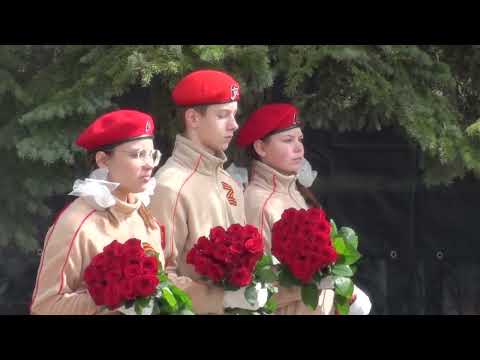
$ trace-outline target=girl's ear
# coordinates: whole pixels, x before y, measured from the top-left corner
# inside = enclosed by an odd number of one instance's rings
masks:
[[[258,154],[258,156],[262,158],[266,156],[265,145],[265,143],[261,140],[256,140],[253,144],[254,151]]]
[[[109,156],[108,154],[102,151],[98,151],[95,155],[95,159],[96,163],[99,168],[108,168],[108,164]]]

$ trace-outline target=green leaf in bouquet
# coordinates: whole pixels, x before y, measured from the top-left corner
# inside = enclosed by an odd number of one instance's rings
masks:
[[[277,275],[273,270],[271,266],[266,266],[256,271],[256,275],[261,282],[270,283],[272,283],[278,280],[278,276]]]
[[[345,254],[346,250],[346,243],[344,239],[342,237],[338,236],[334,238],[333,239],[332,243],[334,247],[336,252],[341,255]]]
[[[336,277],[334,281],[335,291],[335,293],[346,298],[350,298],[352,296],[353,292],[353,283],[351,279],[346,277]]]
[[[340,296],[337,294],[336,293],[334,303],[338,314],[341,315],[347,315],[349,311],[349,307],[350,308],[348,299],[342,296]]]
[[[264,307],[264,311],[268,314],[271,314],[275,312],[277,308],[277,304],[274,299],[270,297],[266,303]]]
[[[179,306],[183,306],[187,309],[192,310],[192,303],[191,299],[188,294],[179,288],[175,286],[171,286],[170,288],[173,294],[177,299],[177,302],[181,305]]]
[[[158,315],[169,315],[173,313],[174,312],[172,309],[165,300],[164,301],[162,297],[162,300],[156,304],[158,304],[159,311]]]
[[[348,265],[337,264],[333,266],[331,271],[332,271],[333,274],[339,276],[349,277],[353,276],[353,273],[351,269]]]
[[[330,221],[332,228],[331,232],[331,236],[332,238],[336,237],[338,232],[337,227],[333,219],[330,220]]]
[[[135,303],[139,305],[143,308],[147,306],[150,302],[150,297],[144,297],[136,299]]]
[[[347,265],[349,265],[357,261],[361,256],[357,249],[346,240],[342,237],[339,236],[333,239],[333,245],[338,255],[341,255],[337,261],[337,264],[340,263]]]
[[[339,231],[339,233],[347,242],[349,244],[355,249],[359,248],[358,247],[358,238],[354,230],[348,227],[342,227]]]
[[[166,287],[162,289],[162,294],[165,301],[172,310],[173,311],[177,311],[178,309],[178,305],[176,300],[175,297],[170,289],[171,288]]]
[[[352,272],[354,276],[357,271],[357,265],[350,265],[350,267],[352,271]]]
[[[160,282],[160,283],[169,282],[169,279],[167,274],[166,273],[162,271],[163,272],[158,273],[158,275],[157,276]]]
[[[344,256],[344,258],[342,262],[342,264],[347,265],[351,265],[357,262],[362,256],[362,255],[358,253],[356,254],[355,254]]]
[[[317,308],[319,299],[319,289],[318,289],[316,284],[315,283],[311,283],[306,285],[302,285],[301,290],[301,294],[302,300],[304,304],[310,307],[314,310]]]
[[[269,255],[265,255],[257,262],[256,266],[255,271],[256,272],[262,268],[273,265],[272,257]]]
[[[293,286],[301,286],[301,283],[297,280],[286,266],[282,265],[278,276],[279,282],[279,283],[282,287],[286,287],[289,288]]]
[[[245,290],[245,297],[248,303],[252,305],[255,305],[257,302],[257,292],[255,286],[256,285],[252,283],[252,285],[248,286]]]

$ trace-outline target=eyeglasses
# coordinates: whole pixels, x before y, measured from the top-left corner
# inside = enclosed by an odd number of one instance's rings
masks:
[[[148,164],[146,163],[150,160],[154,163],[152,164],[155,168],[159,163],[161,158],[161,152],[157,149],[149,151],[144,149],[142,149],[135,152],[117,150],[115,151],[127,153],[128,154],[133,158],[140,160],[144,164]]]

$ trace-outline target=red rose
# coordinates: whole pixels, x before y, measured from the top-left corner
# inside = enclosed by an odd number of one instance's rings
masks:
[[[223,279],[225,275],[225,271],[223,269],[219,264],[215,263],[212,261],[208,261],[207,264],[207,276],[214,282],[219,282]]]
[[[227,239],[227,234],[224,228],[219,226],[212,228],[210,231],[209,237],[212,242],[212,243],[216,243],[220,242],[221,243],[226,241]]]
[[[235,243],[229,246],[230,253],[232,253],[234,255],[238,255],[243,253],[244,249],[245,248],[238,243]]]
[[[237,233],[241,233],[243,231],[243,227],[239,224],[233,224],[227,229],[227,233],[230,234]]]
[[[257,236],[250,238],[249,239],[245,241],[245,247],[249,252],[254,254],[259,253],[263,253],[264,248],[263,239],[258,233]]]
[[[109,284],[105,287],[104,296],[104,301],[106,306],[111,310],[118,308],[121,304],[123,300],[121,294],[120,286],[118,284],[112,283],[114,284]]]
[[[324,261],[327,265],[335,263],[337,259],[337,254],[333,246],[329,246],[323,250],[321,254],[324,258],[325,259]]]
[[[242,267],[237,269],[232,273],[232,274],[229,280],[230,283],[235,286],[242,287],[246,286],[251,283],[252,279],[252,274],[246,268]]]
[[[199,238],[198,241],[195,246],[197,247],[199,251],[208,253],[211,252],[212,248],[212,243],[207,239],[209,238],[202,236],[204,237]]]
[[[290,265],[290,269],[293,275],[303,283],[307,283],[311,281],[315,272],[317,272],[315,270],[309,267],[309,263],[307,261],[303,260],[296,259],[292,261]]]
[[[196,262],[196,258],[198,254],[198,251],[196,247],[195,247],[191,249],[187,254],[186,260],[187,264],[194,265]]]
[[[90,295],[94,301],[97,306],[100,306],[105,305],[104,295],[105,291],[105,286],[100,283],[96,283],[89,286],[88,287],[88,291]]]
[[[124,252],[124,249],[122,245],[116,240],[113,241],[113,242],[103,248],[103,253],[108,257],[122,257]]]
[[[136,259],[143,258],[144,254],[144,250],[141,244],[141,241],[137,239],[134,238],[130,238],[124,245],[124,252],[125,256],[129,259]]]
[[[272,254],[283,264],[287,265],[294,276],[302,282],[306,283],[312,280],[314,274],[336,260],[336,255],[331,242],[331,225],[322,209],[296,210],[292,208],[284,211],[282,218],[273,225],[272,230]]]
[[[158,259],[154,256],[148,256],[150,257],[145,257],[142,262],[143,272],[145,274],[149,274],[156,275],[158,271]]]
[[[91,265],[97,268],[102,269],[105,267],[106,263],[106,256],[102,253],[100,253],[93,257],[93,258],[91,262]]]
[[[296,214],[297,214],[297,210],[293,208],[291,208],[284,210],[281,217],[282,221],[284,219],[288,219],[295,218]]]
[[[202,275],[206,276],[207,274],[207,257],[198,253],[197,253],[192,264],[193,265],[194,265],[196,272],[197,272]]]
[[[213,254],[214,259],[218,260],[218,261],[226,263],[230,263],[232,259],[230,252],[228,247],[218,242],[213,250]]]
[[[124,267],[123,272],[126,279],[132,279],[137,277],[143,274],[143,271],[142,264],[129,264]]]
[[[119,283],[121,296],[126,299],[129,300],[133,300],[136,298],[136,294],[133,280],[129,280],[125,279]]]
[[[255,227],[250,225],[244,226],[237,224],[232,224],[226,231],[221,227],[212,228],[209,235],[210,239],[203,237],[199,238],[196,244],[187,254],[187,263],[194,266],[196,272],[201,275],[205,276],[217,283],[225,279],[229,280],[233,278],[237,283],[250,283],[252,279],[252,272],[256,264],[263,254],[263,239]],[[239,268],[243,268],[243,272],[238,270]]]
[[[135,256],[135,257],[126,258],[123,264],[123,266],[132,265],[141,265],[143,262],[143,257],[139,257]]]
[[[135,290],[138,295],[142,297],[146,297],[150,296],[154,294],[156,290],[156,286],[158,285],[159,281],[157,277],[152,275],[142,275],[136,278],[135,278],[134,282]]]
[[[84,274],[84,279],[87,285],[94,284],[94,283],[99,282],[103,280],[103,276],[100,270],[94,266],[90,265],[85,269]]]
[[[329,222],[324,211],[322,209],[318,208],[310,208],[309,210],[308,208],[307,214],[309,217],[309,218],[323,222],[324,221]]]
[[[243,258],[239,265],[242,267],[246,268],[249,272],[253,272],[258,261],[260,257],[258,256],[249,256]]]
[[[116,283],[122,278],[122,271],[120,267],[115,267],[108,271],[105,275],[105,279],[107,282],[107,284]]]

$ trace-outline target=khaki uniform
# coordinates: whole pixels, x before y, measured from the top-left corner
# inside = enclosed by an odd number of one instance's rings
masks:
[[[86,201],[80,197],[71,203],[58,217],[47,233],[32,299],[31,314],[68,314],[89,315],[114,313],[109,311],[100,311],[87,291],[83,276],[85,270],[94,256],[103,251],[103,248],[114,240],[124,244],[129,238],[136,238],[151,245],[158,253],[163,267],[164,265],[164,256],[161,244],[161,234],[160,227],[154,230],[148,229],[138,211],[140,200],[132,205],[117,199],[117,203],[109,208],[110,212],[117,220],[119,225],[115,227],[109,219],[107,211],[96,210]]]
[[[200,277],[191,265],[186,264],[186,255],[200,237],[209,235],[210,229],[216,226],[227,228],[234,223],[245,225],[244,199],[242,191],[234,180],[223,168],[226,158],[224,153],[218,158],[201,149],[191,141],[182,135],[177,135],[174,149],[172,155],[156,174],[157,185],[149,207],[152,214],[165,226],[167,243],[166,248],[167,270],[172,280],[178,286],[183,289],[191,296],[195,313],[210,313],[219,314],[223,313],[223,289],[215,286],[211,286],[199,281]]]
[[[308,207],[303,197],[296,188],[296,176],[287,176],[280,173],[269,166],[259,161],[254,161],[252,167],[252,178],[245,191],[245,202],[247,223],[257,226],[265,239],[267,252],[271,252],[271,230],[274,223],[280,219],[283,212],[288,208],[303,209],[307,209]],[[333,303],[334,297],[334,291],[329,289],[327,290],[322,290],[320,294],[319,305],[315,311],[305,306],[301,300],[300,287],[295,287],[290,289],[281,288],[277,297],[278,310],[277,314],[291,315],[296,314],[310,315],[321,314],[334,314],[334,308]]]

